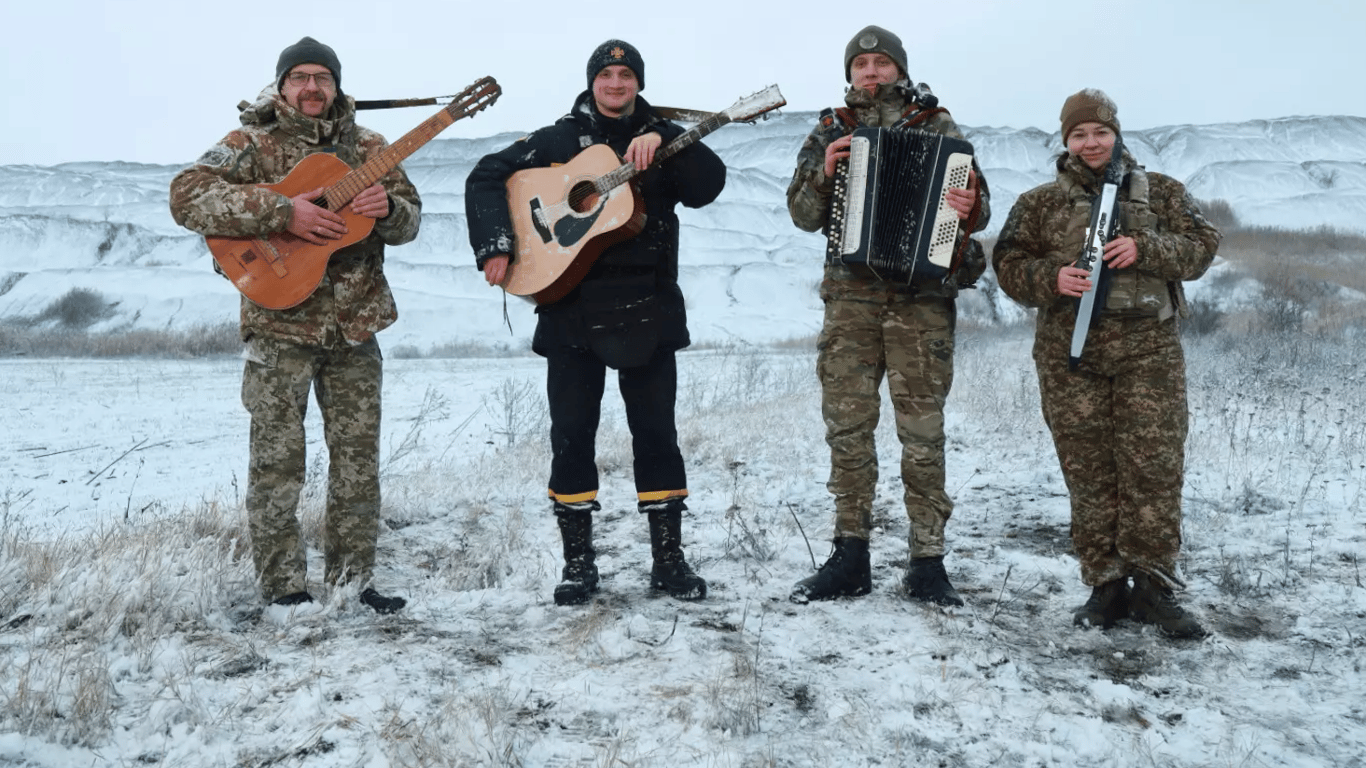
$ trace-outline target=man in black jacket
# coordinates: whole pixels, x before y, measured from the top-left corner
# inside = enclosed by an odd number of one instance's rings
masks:
[[[549,494],[562,536],[565,564],[553,597],[560,606],[587,602],[598,587],[591,514],[599,509],[595,443],[607,367],[615,368],[633,440],[634,470],[639,510],[648,515],[653,555],[651,587],[685,600],[705,598],[707,583],[688,566],[681,547],[681,517],[687,496],[686,477],[675,425],[676,351],[690,344],[682,292],[678,284],[678,222],[674,206],[702,207],[716,199],[725,184],[726,166],[709,148],[697,143],[638,177],[647,223],[638,235],[604,249],[578,286],[557,302],[540,306],[532,350],[547,358],[552,454]],[[468,226],[476,260],[490,285],[504,284],[515,242],[505,183],[517,171],[566,163],[588,146],[606,144],[638,169],[647,169],[659,147],[683,133],[683,129],[662,117],[637,93],[644,88],[644,62],[636,48],[620,40],[609,40],[592,52],[586,71],[588,89],[578,96],[569,114],[500,151],[483,157],[467,178],[466,199]]]

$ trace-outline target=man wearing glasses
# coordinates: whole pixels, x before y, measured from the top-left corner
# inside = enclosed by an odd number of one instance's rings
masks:
[[[420,225],[421,198],[399,166],[348,203],[353,213],[376,220],[371,235],[332,254],[319,287],[304,302],[282,311],[265,308],[242,296],[239,331],[247,346],[241,399],[251,415],[249,472],[246,506],[255,567],[261,594],[267,603],[291,607],[314,601],[307,589],[305,547],[296,513],[306,471],[304,419],[311,387],[322,414],[329,461],[327,500],[321,535],[325,566],[324,579],[329,585],[356,584],[361,602],[380,613],[393,613],[406,605],[404,598],[380,595],[372,584],[380,508],[378,457],[380,437],[382,358],[375,334],[397,320],[395,302],[383,272],[384,246],[405,244],[416,237]],[[383,136],[355,124],[354,101],[341,92],[341,65],[333,49],[307,36],[280,53],[274,80],[240,116],[241,125],[171,181],[170,208],[177,223],[206,236],[253,237],[286,231],[318,246],[339,239],[348,231],[342,215],[314,204],[323,189],[289,197],[260,185],[280,182],[306,155],[331,153],[355,169],[386,146]]]

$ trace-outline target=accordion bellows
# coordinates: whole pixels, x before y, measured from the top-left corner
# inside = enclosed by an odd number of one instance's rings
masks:
[[[945,195],[949,188],[966,188],[972,163],[973,146],[967,141],[925,131],[860,128],[854,131],[849,156],[837,172],[828,227],[827,259],[833,262],[865,267],[880,279],[907,284],[943,280],[950,272],[958,235],[958,215],[947,203]]]

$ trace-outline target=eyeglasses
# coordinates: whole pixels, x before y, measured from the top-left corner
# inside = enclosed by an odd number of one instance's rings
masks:
[[[317,86],[321,88],[332,88],[335,84],[335,79],[331,74],[325,73],[290,72],[285,79],[292,85],[297,86],[305,86],[311,78]]]

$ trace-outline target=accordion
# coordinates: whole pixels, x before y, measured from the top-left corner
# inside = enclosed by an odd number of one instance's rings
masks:
[[[848,159],[843,161],[836,176],[827,231],[827,260],[833,263],[865,267],[880,279],[908,284],[943,280],[953,267],[959,220],[957,213],[948,205],[944,195],[949,188],[966,188],[972,163],[973,146],[967,141],[925,131],[860,128],[854,131]]]

